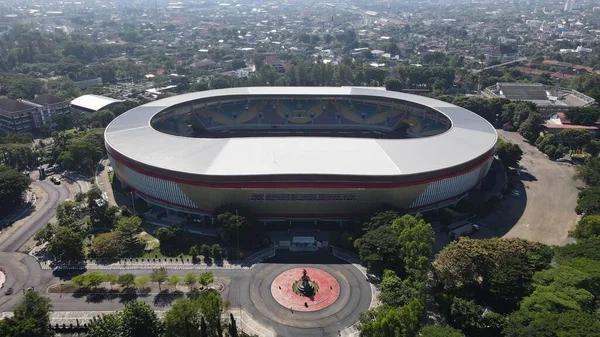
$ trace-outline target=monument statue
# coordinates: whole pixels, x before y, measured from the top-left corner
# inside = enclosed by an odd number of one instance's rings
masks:
[[[307,273],[306,269],[303,269],[302,274],[300,281],[301,281],[299,287],[298,285],[298,290],[305,296],[310,296],[314,294],[314,290],[313,287],[310,282],[310,278],[307,274]]]

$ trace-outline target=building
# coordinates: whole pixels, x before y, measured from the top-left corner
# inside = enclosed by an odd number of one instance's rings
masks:
[[[375,88],[341,87],[253,87],[205,91],[171,97],[134,108],[114,119],[105,131],[105,143],[112,166],[119,180],[150,204],[181,212],[203,215],[211,214],[219,206],[233,204],[250,210],[263,219],[280,219],[296,218],[327,219],[345,217],[352,213],[370,211],[385,204],[411,212],[432,210],[454,204],[460,200],[485,177],[493,159],[497,137],[496,131],[487,121],[470,111],[438,100]]]
[[[22,100],[23,103],[35,107],[36,111],[32,114],[34,127],[39,128],[46,124],[52,123],[52,117],[54,116],[68,114],[70,113],[70,103],[68,100],[64,100],[56,96],[49,94],[42,94],[31,100]]]
[[[34,120],[33,116],[36,111],[35,107],[24,103],[20,101],[7,98],[0,98],[0,131],[3,133],[14,133],[29,132],[35,128]]]
[[[538,112],[543,116],[548,118],[558,112],[563,112],[575,107],[582,107],[595,105],[596,103],[594,99],[577,91],[567,88],[545,85],[538,83],[525,83],[499,82],[494,85],[486,88],[482,91],[482,95],[492,98],[494,97],[505,98],[516,101],[528,101],[536,104]]]
[[[275,55],[267,55],[265,58],[265,63],[269,66],[273,68],[275,70],[279,72],[283,72],[287,69],[289,68],[289,64],[286,63],[281,60]]]
[[[84,95],[77,98],[72,101],[70,106],[72,111],[79,114],[83,113],[90,114],[105,108],[109,108],[113,104],[118,103],[123,101],[104,96],[96,95]]]
[[[73,84],[76,88],[83,89],[85,89],[93,87],[102,87],[103,85],[103,81],[101,77],[93,77],[95,78],[90,78],[82,80],[74,81]]]
[[[495,60],[501,63],[509,62],[514,61],[518,58],[518,51],[511,46],[506,45],[502,45],[495,48],[486,54],[485,54],[487,61]]]
[[[556,134],[563,130],[570,129],[574,129],[587,130],[593,133],[593,134],[597,134],[600,126],[600,120],[595,123],[595,125],[588,126],[572,124],[570,120],[566,116],[563,112],[558,112],[549,118],[544,125],[549,133]]]

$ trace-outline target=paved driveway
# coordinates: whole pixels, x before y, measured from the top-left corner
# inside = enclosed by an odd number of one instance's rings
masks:
[[[568,235],[568,231],[574,227],[579,217],[574,211],[576,204],[578,191],[577,187],[583,184],[572,179],[575,172],[574,168],[566,164],[553,162],[533,146],[529,144],[517,133],[499,130],[499,135],[504,139],[519,145],[524,153],[521,163],[522,172],[518,179],[513,180],[516,189],[520,191],[520,198],[513,198],[508,195],[502,203],[502,213],[493,213],[482,220],[485,227],[473,237],[501,236],[506,237],[518,237],[551,245],[563,245],[573,241]]]

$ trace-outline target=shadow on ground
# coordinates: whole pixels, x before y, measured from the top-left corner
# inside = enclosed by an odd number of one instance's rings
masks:
[[[172,291],[172,293],[169,289],[165,289],[161,291],[156,295],[155,295],[153,303],[156,307],[165,307],[170,305],[176,300],[184,297],[184,293],[182,291],[178,290]]]

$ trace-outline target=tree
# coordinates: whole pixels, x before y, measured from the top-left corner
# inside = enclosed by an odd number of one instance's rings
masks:
[[[8,209],[13,206],[22,202],[23,198],[22,197],[23,193],[28,189],[31,182],[30,178],[20,172],[5,165],[0,165],[0,205],[2,205]]]
[[[67,218],[78,219],[83,217],[83,211],[80,205],[73,201],[69,200],[58,204],[56,211],[56,216],[59,221]]]
[[[593,237],[586,239],[578,239],[576,243],[569,244],[564,246],[555,248],[555,257],[561,264],[567,260],[569,261],[583,259],[600,260],[600,237],[591,236]]]
[[[199,274],[197,278],[199,283],[203,286],[205,286],[205,287],[210,284],[214,281],[213,273],[211,272],[205,272],[200,274]]]
[[[99,286],[105,279],[104,275],[102,272],[96,271],[91,271],[84,275],[85,281],[85,286],[91,288],[95,288]]]
[[[369,220],[362,224],[362,230],[367,231],[375,229],[385,225],[391,226],[394,221],[399,217],[398,213],[394,211],[381,211],[383,212],[378,212],[373,215]]]
[[[91,117],[94,122],[98,124],[97,126],[100,127],[106,127],[115,117],[114,113],[111,110],[107,109],[101,109],[101,110],[94,112]]]
[[[519,166],[519,162],[522,158],[523,152],[519,146],[519,145],[501,140],[499,140],[496,149],[496,154],[502,163],[506,167],[512,167],[514,168]]]
[[[600,185],[600,157],[596,156],[597,157],[589,157],[585,160],[584,164],[576,168],[576,173],[574,178],[583,180],[588,186],[596,186]]]
[[[208,244],[203,244],[200,248],[205,261],[210,261],[210,256],[211,251],[210,246],[206,245]]]
[[[52,307],[49,299],[41,296],[37,292],[31,291],[26,291],[22,302],[15,308],[13,317],[7,318],[0,322],[0,332],[2,336],[9,337],[19,337],[23,336],[40,337],[47,336],[50,319],[49,314]]]
[[[129,288],[130,287],[136,283],[136,279],[135,275],[130,273],[125,273],[127,274],[119,275],[117,282],[120,285],[125,288]]]
[[[138,337],[142,336],[149,337],[158,337],[162,335],[163,327],[155,312],[151,309],[149,305],[143,302],[135,301],[127,303],[122,313],[123,331],[123,337]]]
[[[586,239],[594,236],[599,237],[600,235],[600,215],[589,215],[585,216],[579,220],[574,230],[570,231],[569,234],[571,236],[578,239]]]
[[[141,231],[141,224],[142,222],[140,218],[136,216],[130,217],[121,217],[117,222],[116,226],[116,230],[121,234],[124,241],[130,244],[134,240],[134,236]]]
[[[222,249],[220,245],[218,244],[213,244],[211,247],[211,254],[214,260],[221,260],[222,256]]]
[[[135,283],[138,288],[145,288],[148,284],[150,281],[150,277],[146,276],[140,276],[135,279]]]
[[[201,252],[199,247],[196,245],[194,245],[190,247],[189,253],[192,257],[192,259],[196,261],[196,260],[198,256]]]
[[[522,123],[518,129],[518,132],[526,139],[531,143],[534,143],[539,136],[541,131],[543,130],[543,126],[544,120],[538,113],[531,113],[527,119]]]
[[[46,242],[50,241],[55,233],[55,229],[53,225],[49,223],[43,227],[35,234],[34,239],[35,239],[37,244],[40,245]]]
[[[483,301],[499,311],[505,311],[514,308],[520,298],[528,293],[531,289],[531,281],[534,273],[548,267],[552,256],[550,248],[542,244],[515,238],[476,240],[463,238],[445,247],[436,257],[433,264],[436,277],[447,294],[454,294],[466,298],[474,298]]]
[[[571,108],[564,113],[571,123],[575,125],[580,125],[591,126],[595,124],[600,116],[600,111],[595,107],[578,107],[574,108]]]
[[[596,157],[599,153],[600,155],[600,140],[592,139],[584,146],[584,151],[591,155],[592,157]]]
[[[104,277],[104,282],[108,282],[110,284],[111,288],[111,290],[113,286],[118,283],[118,276],[113,274],[105,274]]]
[[[385,84],[386,90],[391,91],[401,91],[404,87],[404,85],[400,78],[394,77],[387,77],[384,82]]]
[[[405,273],[415,281],[420,281],[426,279],[426,274],[429,269],[433,252],[433,246],[435,241],[434,232],[430,224],[426,223],[420,216],[405,215],[393,222],[392,226],[395,232],[398,233],[398,246],[404,267]]]
[[[178,299],[173,305],[165,314],[164,319],[165,333],[165,337],[192,337],[197,336],[200,329],[201,319],[198,302],[190,299]]]
[[[75,275],[77,276],[73,276],[70,280],[70,282],[79,287],[83,287],[86,281],[84,276],[82,275]]]
[[[411,287],[408,280],[403,280],[397,276],[395,272],[391,270],[384,270],[382,281],[379,286],[380,290],[379,300],[385,305],[392,307],[400,307],[408,303],[415,295],[416,290]]]
[[[169,277],[168,280],[169,285],[170,285],[175,288],[181,281],[181,277],[177,275],[173,275]]]
[[[90,254],[97,258],[118,258],[123,254],[124,250],[124,243],[119,233],[112,231],[114,232],[102,233],[97,235],[93,238],[92,243],[91,250]]]
[[[423,311],[423,307],[417,300],[413,300],[408,304],[399,308],[385,306],[370,310],[361,315],[360,324],[360,336],[365,337],[377,337],[381,336],[392,337],[411,337],[416,335],[419,327],[419,318]]]
[[[88,330],[85,336],[92,337],[107,337],[122,336],[122,319],[120,313],[108,313],[93,318],[88,326]]]
[[[168,277],[168,271],[163,267],[162,267],[158,269],[153,269],[150,275],[150,281],[158,283],[159,289],[160,291],[161,287],[161,284],[166,281],[167,281]]]
[[[460,330],[457,330],[449,326],[429,325],[423,327],[420,331],[418,336],[423,337],[466,337]]]
[[[579,192],[578,197],[577,204],[575,210],[577,214],[581,214],[588,215],[596,213],[600,213],[600,186],[592,186],[585,188]]]
[[[196,275],[192,273],[188,273],[184,278],[184,282],[188,287],[193,288],[193,287],[197,282],[198,281]]]
[[[207,327],[210,335],[216,335],[221,326],[221,316],[224,309],[224,304],[221,298],[220,294],[214,291],[204,291],[199,294],[197,299],[199,306],[200,312],[205,319],[207,323]]]
[[[572,129],[567,129],[559,132],[558,137],[565,146],[569,148],[573,152],[582,149],[591,141],[593,137],[592,133],[588,130]]]
[[[364,236],[356,240],[354,244],[359,253],[362,262],[370,269],[377,272],[381,272],[385,269],[389,269],[393,270],[401,266],[400,261],[400,257],[398,251],[398,238],[396,233],[391,226],[384,226],[368,231]]]
[[[83,258],[83,237],[74,229],[69,227],[59,226],[56,231],[56,234],[53,236],[48,245],[48,251],[53,254],[56,259],[60,261],[75,261]]]

